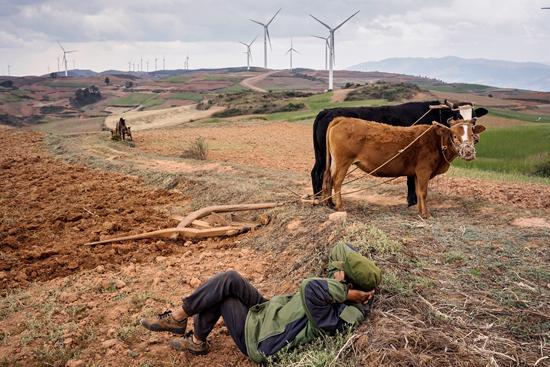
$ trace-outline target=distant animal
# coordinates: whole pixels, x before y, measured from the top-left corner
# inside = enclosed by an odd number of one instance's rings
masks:
[[[311,172],[313,192],[315,196],[320,196],[326,162],[326,133],[330,122],[337,117],[349,117],[397,126],[409,126],[419,119],[417,124],[421,125],[430,124],[435,121],[448,126],[448,120],[475,120],[487,114],[488,110],[481,108],[474,109],[471,103],[464,102],[453,104],[445,100],[443,104],[436,100],[424,102],[411,102],[392,106],[370,107],[358,107],[325,109],[318,114],[313,125],[313,143],[315,155],[315,164]],[[407,182],[408,191],[407,200],[409,206],[415,205],[417,201],[414,177],[408,177]],[[430,110],[430,106],[438,106]]]
[[[126,140],[126,136],[128,136],[128,140],[132,141],[133,139],[131,133],[131,128],[127,126],[126,125],[126,120],[121,117],[117,123],[115,129],[113,136],[118,135],[118,136],[122,141]]]
[[[395,177],[406,176],[414,178],[419,212],[422,217],[426,218],[430,215],[426,205],[428,182],[432,178],[447,171],[452,160],[458,157],[467,160],[475,159],[474,135],[478,135],[486,129],[481,125],[474,125],[472,121],[452,121],[449,128],[439,124],[432,126],[423,125],[407,127],[396,127],[354,118],[338,117],[329,124],[326,140],[326,164],[323,182],[323,199],[328,201],[334,188],[335,208],[340,211],[343,207],[341,196],[341,187],[350,165],[355,164],[363,171],[370,172],[377,168],[420,136],[416,142],[394,159],[373,174],[379,177]]]

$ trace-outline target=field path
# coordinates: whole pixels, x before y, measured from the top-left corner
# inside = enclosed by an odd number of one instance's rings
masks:
[[[261,93],[267,93],[267,91],[266,90],[255,85],[257,83],[269,76],[277,72],[278,71],[271,71],[252,77],[242,80],[240,83],[242,86]]]
[[[207,118],[211,116],[215,113],[223,110],[223,107],[213,107],[207,110],[197,110],[195,105],[188,105],[179,107],[156,110],[140,111],[134,110],[126,112],[122,115],[117,114],[109,116],[105,119],[105,125],[107,128],[114,129],[119,118],[122,116],[126,119],[128,125],[132,127],[132,131],[136,131],[159,128],[173,126],[192,121]]]
[[[338,89],[340,90],[335,90],[331,99],[331,102],[335,103],[340,102],[344,102],[347,96],[352,89]]]

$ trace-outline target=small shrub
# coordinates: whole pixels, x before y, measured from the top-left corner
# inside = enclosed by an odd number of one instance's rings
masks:
[[[218,112],[215,113],[211,116],[220,118],[237,116],[245,114],[246,113],[242,110],[238,108],[228,108],[228,109]]]
[[[545,177],[550,177],[550,159],[547,160],[542,162],[535,165],[532,171],[532,174],[536,176]]]
[[[191,143],[187,149],[185,149],[181,156],[183,158],[187,158],[199,160],[206,160],[208,155],[208,145],[203,137],[198,137]]]
[[[449,264],[457,262],[464,262],[466,258],[464,254],[461,252],[453,251],[451,251],[445,254],[445,263],[448,264]]]

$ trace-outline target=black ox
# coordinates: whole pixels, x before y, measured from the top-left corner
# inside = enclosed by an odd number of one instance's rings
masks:
[[[451,104],[446,101],[442,104],[438,101],[429,101],[427,102],[411,102],[393,106],[336,108],[322,110],[317,116],[313,125],[313,139],[315,155],[315,164],[311,172],[311,176],[314,196],[319,196],[322,190],[322,183],[326,162],[326,135],[330,122],[337,117],[350,117],[397,126],[410,126],[423,116],[416,124],[431,124],[433,120],[448,126],[448,120],[477,119],[489,113],[485,108],[470,108],[469,112],[464,110],[464,106],[472,104],[467,103]],[[414,177],[407,177],[407,184],[408,189],[407,200],[409,206],[416,205],[417,201]],[[440,106],[431,110],[430,106]]]

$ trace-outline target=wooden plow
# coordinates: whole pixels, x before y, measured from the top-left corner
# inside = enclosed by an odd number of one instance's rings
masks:
[[[113,238],[84,244],[84,246],[92,246],[123,241],[154,238],[164,238],[175,239],[182,237],[189,240],[202,239],[214,237],[231,236],[247,232],[269,223],[270,219],[267,215],[260,216],[259,220],[253,222],[240,220],[223,221],[227,223],[219,227],[212,227],[210,223],[200,220],[200,219],[212,214],[243,211],[257,210],[275,208],[284,204],[278,203],[259,203],[257,204],[247,204],[221,205],[206,207],[188,214],[185,218],[177,217],[181,221],[176,227],[158,230],[139,234]]]

